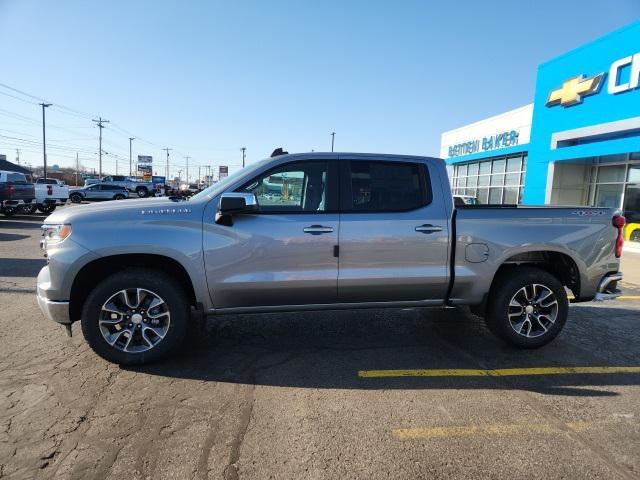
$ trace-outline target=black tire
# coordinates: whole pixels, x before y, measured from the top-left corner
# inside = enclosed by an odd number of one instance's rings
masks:
[[[168,276],[158,270],[133,268],[107,277],[92,290],[83,306],[81,324],[83,334],[92,349],[100,356],[108,361],[122,365],[140,365],[156,361],[176,351],[182,343],[186,335],[190,314],[190,307],[187,296],[181,286]],[[126,352],[107,343],[100,330],[99,321],[102,308],[106,301],[116,293],[124,289],[137,289],[138,287],[155,293],[163,299],[170,314],[170,321],[165,336],[150,349],[143,352],[135,353]]]
[[[485,322],[490,331],[509,344],[522,348],[537,348],[547,344],[557,336],[565,325],[568,314],[568,301],[566,292],[561,282],[555,277],[546,271],[532,267],[523,266],[511,269],[503,273],[496,279],[492,288],[487,307]],[[523,288],[528,287],[531,298],[535,296],[532,285],[538,285],[538,291],[546,292],[544,288],[551,292],[555,298],[546,297],[544,301],[538,303],[534,301],[529,305],[509,306],[512,299],[516,298],[515,303],[522,301],[526,303],[526,292],[521,294]],[[520,329],[521,334],[516,331],[522,319],[524,325]],[[555,310],[555,320],[552,324],[549,320]],[[558,302],[550,307],[543,306],[554,301]],[[518,316],[518,308],[521,308],[522,314]],[[528,307],[537,309],[527,312]],[[536,314],[541,320],[536,320]],[[544,294],[537,294],[538,298]],[[510,321],[510,312],[512,316]]]
[[[34,203],[30,204],[29,204],[22,207],[22,212],[28,215],[33,214],[35,213],[37,209],[37,205]]]
[[[54,204],[39,204],[38,203],[37,208],[41,213],[48,214],[52,212],[56,209],[56,205]]]
[[[11,217],[16,214],[16,208],[14,207],[3,207],[1,210],[2,213],[7,217]]]
[[[137,187],[135,191],[139,198],[145,198],[148,196],[148,192],[147,188],[143,187]]]
[[[640,242],[640,229],[635,229],[630,235],[629,240],[632,241],[636,242]]]
[[[70,201],[73,203],[81,203],[83,199],[82,195],[77,193],[74,193],[69,196]]]
[[[125,199],[125,196],[121,194],[117,194],[114,196],[114,200],[121,200]]]

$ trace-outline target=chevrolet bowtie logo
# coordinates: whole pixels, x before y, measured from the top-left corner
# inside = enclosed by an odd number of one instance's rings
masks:
[[[599,91],[605,74],[601,73],[590,78],[586,78],[582,75],[566,80],[563,84],[561,88],[551,91],[546,106],[549,107],[560,104],[565,107],[581,103],[583,97],[595,94]]]

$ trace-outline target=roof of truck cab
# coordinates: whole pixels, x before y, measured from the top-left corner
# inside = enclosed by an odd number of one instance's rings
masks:
[[[434,157],[398,154],[372,153],[350,152],[305,152],[301,153],[293,153],[280,155],[270,158],[310,159],[347,159],[362,158],[378,160],[390,159],[395,160],[399,160],[403,159],[407,160],[432,160],[443,161],[441,158]]]

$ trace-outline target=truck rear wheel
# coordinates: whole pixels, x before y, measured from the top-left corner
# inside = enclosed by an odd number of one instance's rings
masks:
[[[16,208],[14,207],[2,207],[4,208],[0,209],[1,213],[6,216],[9,217],[10,217],[16,214]]]
[[[136,189],[136,193],[140,198],[144,198],[148,196],[148,190],[144,187],[137,187]]]
[[[37,205],[37,209],[41,212],[45,214],[48,214],[52,212],[56,209],[56,205],[52,203],[46,203],[44,204],[39,204]]]
[[[532,267],[517,267],[500,275],[496,280],[489,299],[485,321],[490,331],[506,342],[521,348],[536,348],[547,344],[557,336],[565,325],[568,314],[568,302],[565,290],[561,282],[546,271]]]
[[[167,356],[178,348],[186,335],[190,312],[187,297],[180,285],[164,274],[155,270],[139,269],[132,269],[110,276],[97,285],[89,295],[83,307],[81,323],[83,335],[93,350],[104,359],[122,365],[134,365],[145,364]]]

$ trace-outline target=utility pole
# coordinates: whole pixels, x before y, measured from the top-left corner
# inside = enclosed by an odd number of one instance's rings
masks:
[[[189,159],[192,157],[188,156],[183,157],[186,159],[186,183],[189,184]]]
[[[200,188],[201,184],[201,167],[199,164],[198,169],[198,188]]]
[[[42,120],[43,142],[43,153],[44,171],[43,171],[45,180],[47,177],[47,161],[46,150],[45,117],[45,109],[53,104],[41,103],[38,104],[42,106]]]
[[[19,166],[20,163],[20,149],[16,149],[16,161]]]
[[[133,176],[132,169],[132,141],[136,138],[134,137],[129,137],[130,148],[129,157],[129,163],[130,171],[129,175],[130,177]]]
[[[245,165],[245,157],[246,147],[242,147],[241,149],[242,153],[242,166],[244,169]]]
[[[162,150],[166,151],[166,181],[170,180],[169,179],[169,153],[172,149],[167,147]]]
[[[98,120],[91,120],[96,123],[99,129],[99,178],[102,179],[102,130],[104,127],[103,123],[109,123],[109,121],[105,120],[100,117],[99,116]]]
[[[76,156],[76,166],[75,181],[75,185],[78,186],[78,179],[79,161],[79,155],[77,151]]]
[[[332,132],[331,134],[332,138],[331,147],[331,152],[334,152],[334,144],[335,132]]]

